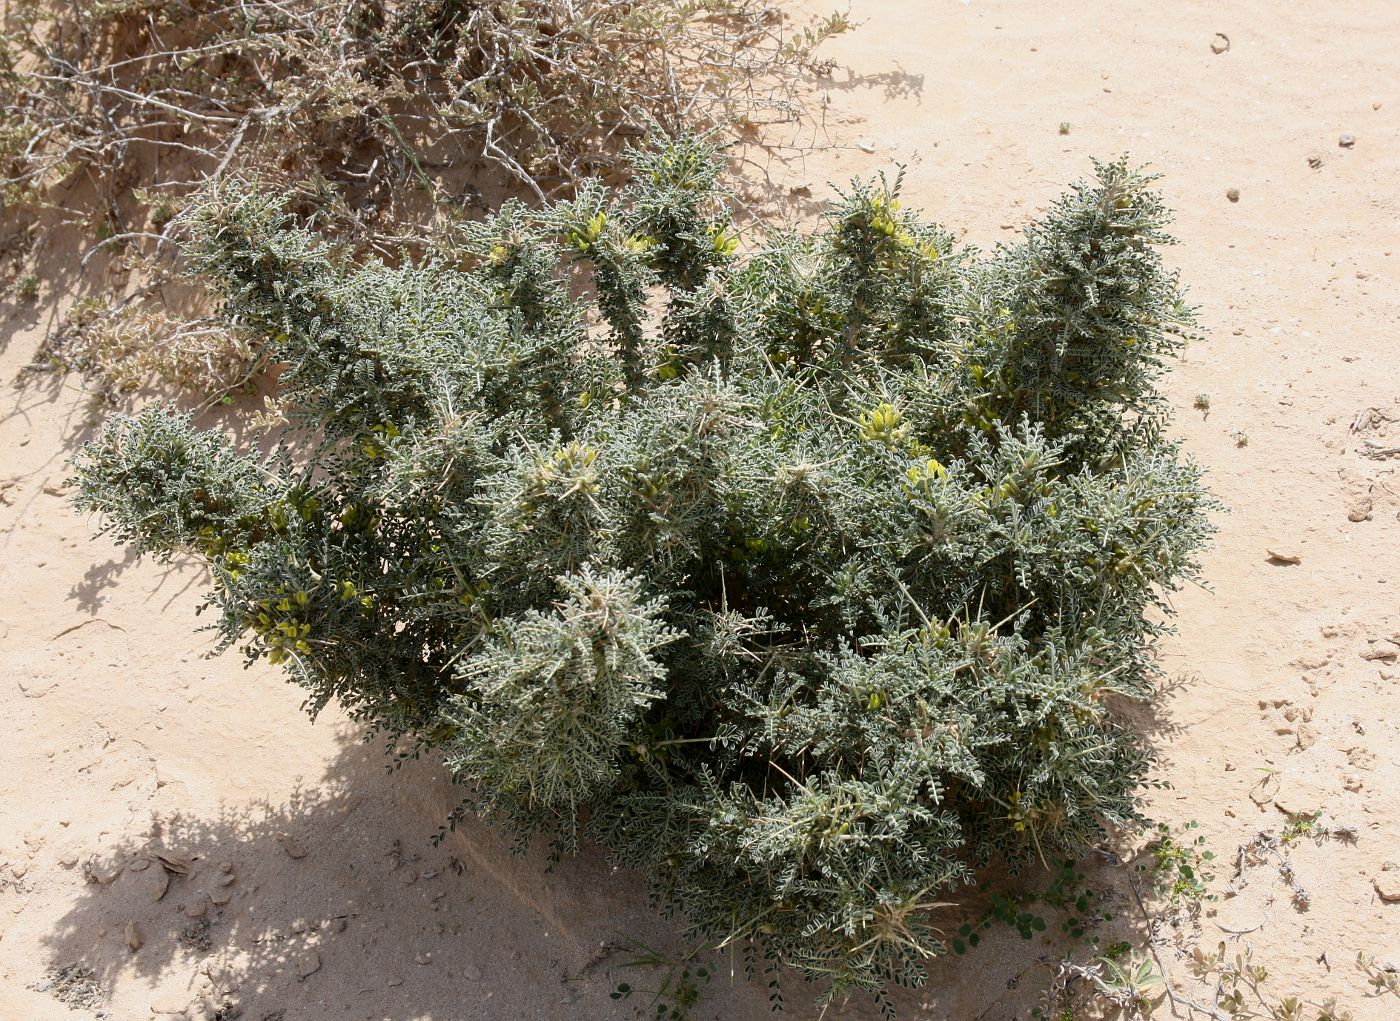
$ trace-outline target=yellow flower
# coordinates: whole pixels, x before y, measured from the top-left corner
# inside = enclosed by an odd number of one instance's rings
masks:
[[[898,408],[888,403],[880,403],[873,410],[861,413],[859,421],[862,437],[869,441],[881,443],[892,448],[902,444],[907,437],[909,428]]]
[[[594,246],[602,236],[606,227],[607,217],[605,211],[599,210],[582,226],[574,229],[570,235],[570,242],[581,252],[586,252]]]
[[[709,231],[714,251],[719,255],[725,257],[732,255],[738,248],[739,242],[738,236],[722,227],[711,227]]]

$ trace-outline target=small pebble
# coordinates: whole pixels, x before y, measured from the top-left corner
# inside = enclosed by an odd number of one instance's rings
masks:
[[[303,980],[321,969],[322,963],[319,955],[312,950],[297,959],[297,969],[299,976]]]
[[[1308,163],[1311,169],[1318,169],[1322,167],[1324,162],[1322,156],[1318,154],[1313,154],[1308,157]]]
[[[1211,44],[1211,48],[1212,52],[1218,55],[1227,52],[1230,48],[1230,42],[1229,37],[1222,33],[1216,33],[1213,38]]]
[[[1400,867],[1393,862],[1387,862],[1382,865],[1380,874],[1373,877],[1373,886],[1381,900],[1390,903],[1400,902]]]
[[[92,881],[97,882],[105,887],[110,887],[116,879],[122,872],[122,865],[117,861],[99,861],[93,857],[83,867]]]
[[[1356,139],[1355,135],[1349,132],[1340,134],[1338,141],[1338,145],[1343,148],[1351,148],[1355,145]]]
[[[1226,191],[1226,196],[1229,201],[1233,203],[1238,203],[1241,194],[1237,188],[1231,188]]]

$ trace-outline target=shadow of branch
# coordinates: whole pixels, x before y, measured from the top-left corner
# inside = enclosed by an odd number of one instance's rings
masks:
[[[378,1018],[451,1019],[521,1017],[607,1016],[614,961],[598,961],[599,948],[617,931],[636,933],[665,946],[677,938],[654,914],[639,880],[614,869],[594,850],[548,869],[544,846],[512,855],[510,835],[471,819],[435,847],[430,840],[460,794],[438,765],[413,761],[390,773],[381,746],[345,731],[339,753],[318,783],[293,789],[283,803],[225,806],[210,816],[179,814],[153,820],[146,831],[86,860],[87,882],[44,942],[54,967],[79,961],[92,970],[119,1014],[135,995],[189,1018]]]

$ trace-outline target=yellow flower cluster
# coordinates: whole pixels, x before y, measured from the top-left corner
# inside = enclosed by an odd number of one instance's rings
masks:
[[[862,437],[868,441],[880,443],[892,449],[902,446],[908,438],[910,427],[897,407],[889,403],[881,403],[872,410],[860,413],[859,424]]]
[[[296,655],[310,653],[310,624],[300,618],[299,613],[310,605],[310,595],[300,588],[294,591],[284,587],[278,598],[261,600],[258,604],[259,609],[254,624],[268,649],[268,659],[271,664],[277,665]]]

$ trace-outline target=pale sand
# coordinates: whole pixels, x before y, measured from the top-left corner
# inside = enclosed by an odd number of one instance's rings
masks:
[[[858,30],[827,47],[840,65],[814,109],[825,124],[800,133],[812,150],[769,166],[781,193],[908,163],[905,198],[984,247],[1007,238],[1099,157],[1126,152],[1161,169],[1182,244],[1169,253],[1201,307],[1205,334],[1167,379],[1181,434],[1230,508],[1205,564],[1212,590],[1185,590],[1163,665],[1178,685],[1157,722],[1166,790],[1152,795],[1152,812],[1173,824],[1198,819],[1227,879],[1236,847],[1292,811],[1320,811],[1359,830],[1355,843],[1301,841],[1289,852],[1312,903],[1301,912],[1268,868],[1201,921],[1206,945],[1225,937],[1216,924],[1245,930],[1279,995],[1338,996],[1359,1020],[1400,1017],[1400,998],[1370,998],[1355,953],[1400,957],[1400,903],[1383,904],[1372,883],[1386,860],[1400,859],[1399,647],[1370,639],[1400,638],[1400,460],[1364,457],[1364,441],[1400,447],[1400,137],[1400,4],[1358,2],[1100,3],[856,0]],[[600,942],[623,933],[668,947],[681,945],[649,909],[640,883],[589,854],[544,873],[541,849],[513,859],[504,836],[475,823],[436,849],[428,841],[454,796],[438,770],[421,765],[390,778],[379,754],[330,713],[313,727],[299,711],[297,693],[266,667],[243,671],[236,655],[206,662],[207,637],[191,633],[204,580],[196,569],[131,563],[50,491],[65,477],[64,457],[87,431],[82,393],[43,381],[13,392],[0,426],[0,609],[0,709],[7,723],[0,763],[0,1019],[76,1017],[48,994],[30,991],[51,965],[82,959],[96,969],[113,1019],[148,1019],[154,1008],[182,1009],[210,980],[237,987],[244,1018],[331,1019],[622,1018],[649,1014],[645,996],[620,1005],[607,996],[619,980],[646,987],[657,977],[616,967],[635,952],[597,953]],[[929,989],[899,999],[908,1018],[1024,1018],[1051,946],[1001,934],[972,956],[937,965]],[[29,357],[65,296],[82,290],[65,275],[44,305],[7,310],[0,374],[8,381]],[[722,977],[710,985],[695,1018],[767,1017],[764,989]],[[180,946],[179,934],[202,907],[215,918],[207,954]],[[84,881],[84,861],[139,861],[108,885]],[[166,867],[146,857],[156,848],[190,863],[158,900]],[[1301,556],[1297,567],[1267,564],[1268,549]],[[788,981],[790,1009],[809,999],[799,981]],[[144,938],[139,952],[126,949],[128,921]],[[1229,35],[1229,52],[1212,53],[1213,33]],[[1191,407],[1198,393],[1210,395],[1209,416]],[[828,1016],[871,1016],[857,1004]]]

